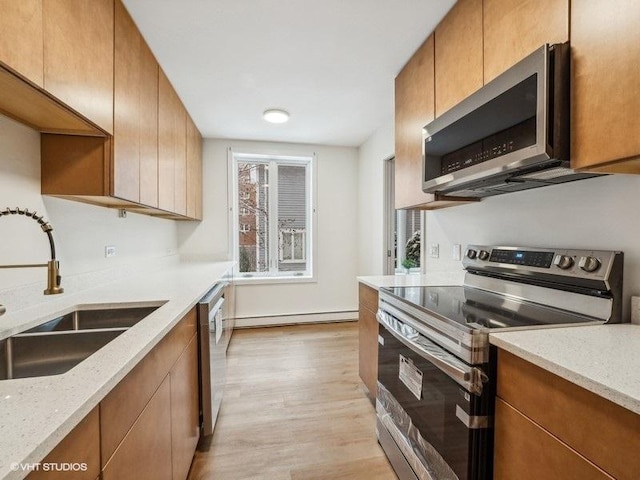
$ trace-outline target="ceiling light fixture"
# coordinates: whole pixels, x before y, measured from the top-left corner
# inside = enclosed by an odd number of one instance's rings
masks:
[[[284,123],[288,121],[290,116],[288,112],[284,110],[280,109],[269,109],[264,111],[263,116],[265,120],[271,123]]]

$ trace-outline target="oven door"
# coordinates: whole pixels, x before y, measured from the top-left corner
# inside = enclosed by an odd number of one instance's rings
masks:
[[[475,480],[491,478],[492,435],[491,420],[493,389],[486,372],[487,365],[469,366],[411,327],[385,312],[379,311],[378,320],[382,327],[379,332],[378,387],[376,407],[378,418],[378,437],[400,478],[416,478],[422,480]],[[415,476],[399,473],[409,464]],[[399,449],[406,462],[397,462]],[[391,437],[393,445],[388,442]]]

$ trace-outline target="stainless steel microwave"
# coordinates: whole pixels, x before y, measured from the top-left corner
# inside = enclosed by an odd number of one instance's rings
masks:
[[[466,197],[484,197],[597,176],[593,173],[577,172],[569,168],[570,64],[570,46],[566,43],[543,46],[424,127],[423,136],[423,188],[424,192]]]

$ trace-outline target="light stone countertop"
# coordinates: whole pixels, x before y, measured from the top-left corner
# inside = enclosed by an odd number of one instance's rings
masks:
[[[14,471],[11,464],[26,464],[40,462],[180,320],[218,280],[232,269],[234,262],[177,262],[160,270],[131,276],[70,295],[64,294],[55,298],[35,299],[36,305],[14,312],[8,311],[0,320],[0,338],[4,338],[83,305],[103,304],[166,302],[150,315],[65,374],[52,376],[0,381],[0,479],[20,479],[28,475],[27,471]]]
[[[454,272],[434,272],[421,275],[414,274],[375,276],[358,276],[357,280],[377,290],[382,287],[397,287],[420,286],[455,285],[461,285],[464,280],[464,276],[465,272],[463,270]]]
[[[640,415],[640,326],[629,324],[604,325],[519,331],[490,334],[490,343],[503,349]]]

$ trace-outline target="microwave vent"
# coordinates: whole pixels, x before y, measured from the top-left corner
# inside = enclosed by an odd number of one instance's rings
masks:
[[[556,167],[558,168],[554,168],[531,173],[518,176],[515,178],[521,179],[525,179],[541,181],[553,180],[562,177],[566,176],[575,175],[576,172],[570,169],[561,167]]]

